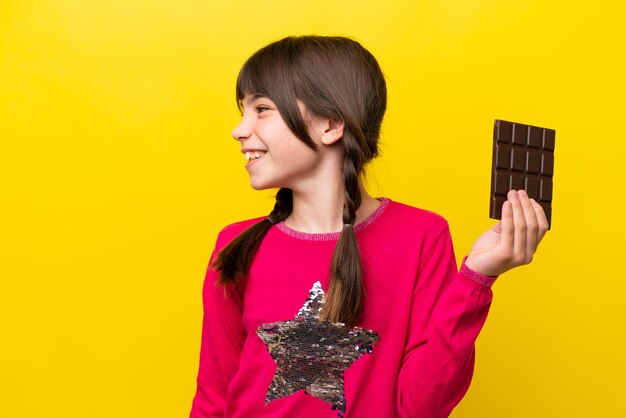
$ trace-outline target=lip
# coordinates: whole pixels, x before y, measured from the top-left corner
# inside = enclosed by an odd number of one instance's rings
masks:
[[[264,158],[267,153],[265,153],[259,158],[254,159],[247,163],[246,163],[245,167],[247,168],[251,166]]]

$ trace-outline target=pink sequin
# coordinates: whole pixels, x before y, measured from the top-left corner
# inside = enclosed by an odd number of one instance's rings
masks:
[[[338,240],[340,236],[341,232],[317,233],[307,233],[294,230],[285,225],[284,222],[278,222],[275,226],[284,233],[292,237],[299,239],[315,241],[319,241]],[[380,216],[388,205],[389,199],[385,197],[378,198],[381,202],[377,209],[364,220],[353,227],[356,234],[366,228]]]
[[[487,276],[473,270],[466,266],[465,261],[467,257],[465,257],[462,262],[462,264],[460,269],[460,273],[466,277],[488,288],[490,288],[496,280],[498,276]]]

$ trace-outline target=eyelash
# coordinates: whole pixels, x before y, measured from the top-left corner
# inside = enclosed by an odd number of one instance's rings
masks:
[[[260,105],[256,107],[257,113],[261,113],[265,111],[270,110],[270,108],[269,107]]]

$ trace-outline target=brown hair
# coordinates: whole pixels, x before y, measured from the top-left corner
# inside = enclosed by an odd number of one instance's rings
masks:
[[[342,141],[345,151],[342,173],[345,188],[345,200],[343,212],[343,228],[332,257],[329,288],[321,315],[322,319],[352,326],[360,319],[363,305],[363,284],[359,250],[353,227],[357,210],[361,203],[358,176],[363,173],[365,164],[377,156],[380,129],[386,107],[386,84],[381,70],[374,56],[354,40],[342,37],[303,36],[285,38],[265,46],[250,57],[243,66],[237,79],[236,94],[238,106],[247,94],[258,94],[271,98],[289,128],[297,137],[314,150],[318,148],[307,132],[307,125],[297,105],[299,99],[313,115],[340,120],[345,123]],[[262,240],[273,224],[285,220],[292,211],[292,191],[282,187],[277,193],[275,206],[268,218],[248,228],[221,250],[213,265],[220,273],[219,284],[233,283],[248,275],[250,266]]]

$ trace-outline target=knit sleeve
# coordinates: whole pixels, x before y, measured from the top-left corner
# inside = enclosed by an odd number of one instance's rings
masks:
[[[223,417],[226,400],[228,386],[239,365],[239,361],[245,335],[242,323],[242,295],[236,286],[225,287],[217,284],[218,273],[209,267],[206,273],[203,289],[203,303],[204,309],[198,377],[196,394],[193,400],[190,418]],[[209,266],[223,245],[221,234],[219,235]]]
[[[457,270],[448,224],[438,236],[420,264],[416,285],[414,289],[409,330],[398,377],[396,403],[397,415],[401,417],[422,418],[446,418],[466,393],[472,378],[475,354],[474,343],[486,319],[492,299],[491,285],[495,279],[473,272],[463,265],[460,273]]]

